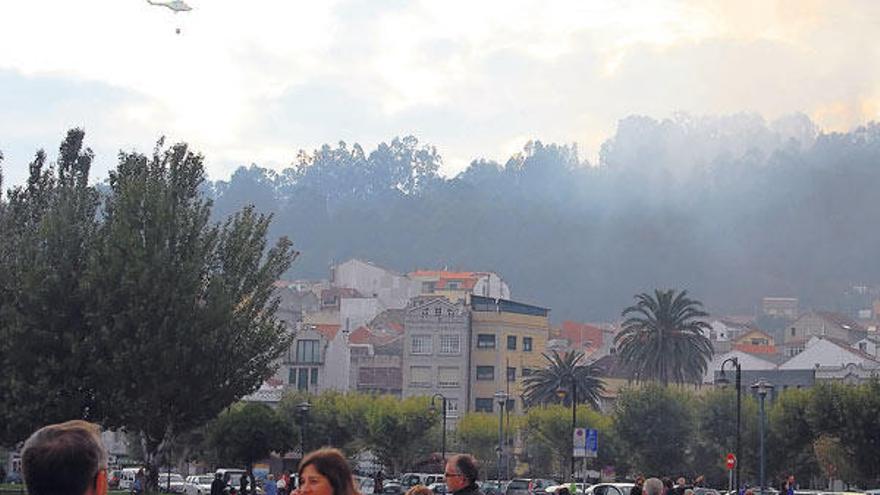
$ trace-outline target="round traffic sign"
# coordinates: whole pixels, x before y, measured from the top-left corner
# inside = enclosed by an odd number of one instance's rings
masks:
[[[736,461],[736,456],[732,453],[728,453],[726,457],[726,466],[728,470],[731,470],[735,468],[737,460]]]

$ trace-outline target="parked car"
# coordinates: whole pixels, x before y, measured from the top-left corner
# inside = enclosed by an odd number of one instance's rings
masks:
[[[130,490],[135,479],[137,472],[143,468],[139,467],[131,467],[129,468],[123,468],[120,472],[118,485],[117,486],[119,490]]]
[[[400,484],[408,488],[412,486],[419,485],[429,486],[435,483],[439,483],[444,482],[444,475],[437,473],[404,473],[400,479]]]
[[[566,484],[552,485],[544,489],[547,494],[556,494],[560,490],[564,488],[570,492],[570,483],[564,483]],[[582,483],[576,483],[576,494],[583,494],[586,486]]]
[[[721,495],[719,491],[714,489],[702,487],[696,487],[694,488],[693,489],[694,495]]]
[[[593,485],[586,489],[584,493],[586,495],[629,495],[634,485],[633,483],[598,483],[600,484]]]
[[[180,474],[167,472],[159,474],[158,483],[158,487],[160,492],[181,494],[185,493],[185,480]]]
[[[502,495],[504,492],[504,484],[503,482],[499,484],[497,481],[478,481],[477,484],[480,489],[484,495]]]
[[[196,475],[190,476],[186,479],[185,491],[186,495],[209,495],[211,491],[211,485],[214,479],[214,475]]]
[[[387,482],[383,484],[382,495],[402,495],[406,490],[402,484],[394,482]]]
[[[9,484],[18,484],[23,483],[21,472],[17,471],[10,471],[6,476],[5,482]]]

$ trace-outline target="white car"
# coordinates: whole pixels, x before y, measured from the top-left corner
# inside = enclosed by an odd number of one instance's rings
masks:
[[[566,483],[567,484],[553,485],[546,488],[545,487],[545,491],[549,494],[556,494],[558,490],[564,488],[570,491],[570,484]],[[584,494],[586,487],[584,483],[576,483],[577,493],[572,495]]]
[[[591,486],[585,490],[584,495],[629,495],[632,488],[634,487],[634,483],[600,483]]]
[[[158,487],[160,492],[183,494],[185,490],[185,480],[180,474],[174,473],[166,473],[168,472],[159,474],[158,483]]]
[[[211,485],[214,479],[214,475],[195,475],[187,477],[185,485],[185,491],[186,495],[209,495],[211,491]]]

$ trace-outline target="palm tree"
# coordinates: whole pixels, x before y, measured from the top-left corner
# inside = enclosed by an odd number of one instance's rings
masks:
[[[703,319],[709,314],[702,310],[702,303],[687,297],[687,291],[677,292],[673,289],[665,290],[655,290],[653,295],[642,293],[635,296],[637,303],[625,309],[621,314],[625,318],[622,331],[614,338],[621,364],[630,370],[637,381],[656,380],[667,386],[669,382],[698,382],[706,370],[708,361],[713,357],[712,343],[703,331],[711,327]]]
[[[593,364],[579,364],[584,357],[583,353],[572,351],[566,352],[562,357],[558,352],[554,351],[552,356],[545,353],[543,355],[548,362],[548,367],[537,371],[524,379],[524,400],[527,406],[539,404],[556,403],[571,404],[571,397],[576,396],[577,403],[586,403],[596,409],[599,405],[599,400],[605,389],[603,381],[599,377],[601,369]]]

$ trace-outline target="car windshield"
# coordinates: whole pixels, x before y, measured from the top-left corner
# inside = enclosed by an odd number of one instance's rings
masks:
[[[182,476],[178,474],[172,473],[165,473],[160,476],[160,480],[164,481],[183,482],[184,480]]]
[[[200,476],[196,478],[196,483],[201,484],[211,484],[213,481],[213,476]]]

